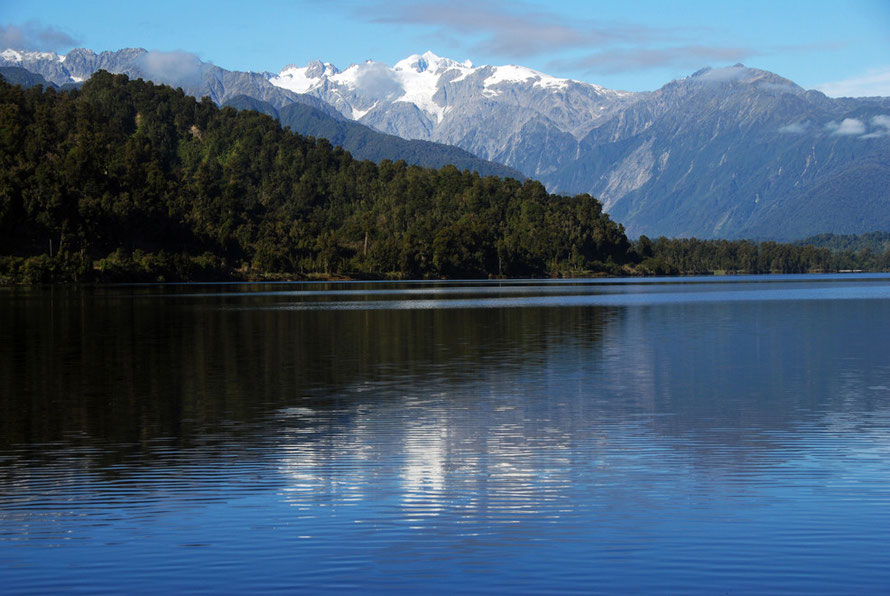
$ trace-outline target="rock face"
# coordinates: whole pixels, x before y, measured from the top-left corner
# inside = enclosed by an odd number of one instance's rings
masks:
[[[231,73],[186,54],[126,50],[98,53],[77,49],[62,57],[45,53],[0,52],[0,66],[21,66],[59,85],[85,78],[99,68],[176,85],[196,96],[208,95],[220,104],[242,95],[263,101],[278,110],[294,103],[308,104],[334,118],[355,121],[394,136],[455,145],[483,159],[499,162],[544,182],[550,191],[568,194],[587,192],[601,199],[612,216],[626,226],[629,234],[790,240],[821,233],[860,233],[890,229],[890,98],[833,99],[802,88],[775,74],[742,66],[703,70],[649,93],[628,93],[554,77],[520,66],[478,66],[428,54],[410,56],[391,67],[371,60],[342,70],[317,60],[304,67],[289,66],[278,73]]]

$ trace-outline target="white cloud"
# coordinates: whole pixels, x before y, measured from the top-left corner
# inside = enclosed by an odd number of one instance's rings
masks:
[[[383,97],[389,99],[394,99],[400,96],[404,91],[393,73],[384,63],[369,62],[356,66],[357,71],[355,75],[356,86],[355,91],[370,98]]]
[[[694,77],[700,80],[712,82],[736,82],[741,80],[749,75],[749,69],[742,65],[738,64],[729,67],[709,69]]]
[[[13,25],[0,25],[0,49],[10,48],[19,50],[56,51],[70,48],[76,44],[77,40],[68,34],[51,26],[45,26],[36,21],[31,21],[21,26]]]
[[[890,136],[890,116],[886,115],[877,115],[872,118],[870,122],[872,126],[872,132],[866,135],[861,136],[860,138],[865,139],[879,138],[887,136]]]
[[[192,53],[181,51],[173,51],[169,52],[153,50],[141,56],[137,61],[148,78],[156,82],[162,82],[173,85],[187,85],[200,83],[204,66],[198,56]]]
[[[882,96],[890,96],[890,67],[881,71],[873,70],[862,76],[852,78],[839,81],[825,83],[817,86],[816,89],[831,97],[859,97]]]
[[[851,118],[847,118],[839,123],[833,121],[826,124],[826,129],[830,131],[832,135],[851,136],[865,135],[866,129],[865,123],[857,119]]]

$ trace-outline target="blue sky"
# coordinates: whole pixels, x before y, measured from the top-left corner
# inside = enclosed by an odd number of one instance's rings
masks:
[[[371,58],[391,65],[408,55],[430,50],[441,56],[483,64],[521,64],[556,76],[579,79],[619,90],[652,90],[704,67],[740,63],[778,73],[807,88],[818,88],[831,95],[890,95],[890,0],[750,0],[743,2],[636,0],[613,2],[566,0],[556,3],[497,0],[324,0],[232,2],[198,2],[158,0],[152,2],[4,0],[0,10],[0,45],[65,52],[72,47],[87,47],[98,51],[134,47],[166,51],[184,50],[229,70],[277,71],[288,64],[320,59],[342,67]]]

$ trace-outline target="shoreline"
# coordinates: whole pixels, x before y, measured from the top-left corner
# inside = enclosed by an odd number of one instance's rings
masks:
[[[162,277],[152,280],[143,278],[83,281],[10,281],[0,278],[0,288],[29,287],[101,287],[124,286],[191,285],[215,285],[325,283],[422,283],[445,282],[487,282],[584,280],[677,278],[702,277],[774,276],[786,275],[797,276],[820,275],[846,275],[890,273],[885,270],[846,270],[791,272],[772,271],[768,272],[746,272],[717,270],[705,272],[689,272],[656,274],[631,272],[615,275],[602,272],[592,272],[588,274],[574,275],[511,277],[503,276],[475,277],[446,277],[434,278],[400,277],[388,275],[310,275],[268,274],[256,276],[203,279],[166,279]]]

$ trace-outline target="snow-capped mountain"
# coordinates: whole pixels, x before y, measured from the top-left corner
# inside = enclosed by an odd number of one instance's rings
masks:
[[[537,143],[533,138],[542,135],[549,136],[556,147],[540,147],[544,151],[556,148],[561,155],[566,145],[583,137],[601,119],[645,95],[610,90],[590,83],[558,78],[521,66],[475,66],[469,61],[459,62],[427,52],[410,56],[391,67],[373,60],[353,65],[342,71],[330,63],[312,62],[304,67],[288,66],[268,79],[272,84],[291,91],[315,96],[337,108],[342,115],[387,133],[405,138],[431,140],[455,145],[492,160],[510,164],[529,175],[541,177],[557,165],[529,151],[515,151],[527,140]]]
[[[290,65],[269,79],[272,84],[299,93],[308,93],[323,98],[353,120],[358,120],[383,109],[389,104],[403,103],[415,106],[434,127],[442,124],[449,112],[473,99],[485,99],[495,103],[526,103],[516,93],[517,88],[549,95],[564,94],[574,87],[574,91],[584,90],[589,100],[575,105],[564,114],[555,114],[556,118],[568,127],[597,118],[605,107],[634,94],[609,90],[592,84],[554,77],[525,67],[513,65],[476,67],[469,61],[459,62],[427,52],[421,55],[415,54],[398,62],[391,68],[384,64],[372,61],[352,65],[344,71],[329,63],[314,61],[303,67]]]
[[[96,54],[88,50],[73,50],[64,57],[49,53],[0,52],[0,66],[21,66],[59,85],[82,80],[100,68],[179,86],[197,96],[210,95],[218,104],[244,95],[265,103],[267,114],[297,103],[312,104],[343,121],[354,121],[391,135],[454,145],[481,158],[504,164],[545,183],[550,191],[568,194],[587,192],[601,199],[612,216],[626,226],[630,235],[793,239],[824,232],[855,233],[890,229],[890,98],[831,99],[816,91],[808,91],[775,74],[741,65],[700,71],[650,92],[632,93],[610,90],[590,83],[558,78],[519,65],[477,66],[428,53],[410,56],[391,67],[372,60],[340,70],[330,63],[312,62],[305,67],[289,66],[277,73],[229,72],[185,54],[126,50]],[[342,127],[315,127],[336,132],[344,138],[358,138]]]

